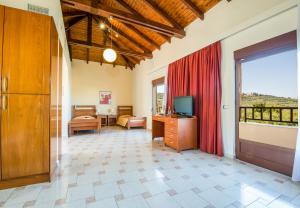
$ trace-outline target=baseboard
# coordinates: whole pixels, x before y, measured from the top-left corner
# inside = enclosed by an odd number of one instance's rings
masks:
[[[50,182],[50,177],[49,173],[45,173],[47,174],[42,174],[30,176],[17,178],[13,179],[4,180],[0,181],[0,190],[5,189],[18,187],[22,186],[35,184],[45,182]]]

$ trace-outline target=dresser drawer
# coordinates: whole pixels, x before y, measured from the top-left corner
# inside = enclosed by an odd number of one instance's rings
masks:
[[[177,140],[178,135],[177,132],[174,132],[165,130],[165,137],[172,138]]]
[[[177,149],[177,138],[165,137],[165,144],[170,147]]]
[[[165,118],[160,116],[154,116],[151,118],[155,121],[165,122]]]
[[[172,125],[177,126],[178,120],[179,119],[170,118],[166,121],[166,125]]]
[[[166,133],[167,132],[176,133],[177,135],[177,126],[175,125],[168,125],[170,124],[167,125],[166,123],[165,128]]]

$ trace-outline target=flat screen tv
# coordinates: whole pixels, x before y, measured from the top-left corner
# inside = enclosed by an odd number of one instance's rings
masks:
[[[176,114],[182,116],[189,116],[187,117],[193,116],[193,97],[191,96],[178,96],[174,98],[174,109]]]

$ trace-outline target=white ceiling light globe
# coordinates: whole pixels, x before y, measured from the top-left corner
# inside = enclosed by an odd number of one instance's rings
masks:
[[[108,62],[114,62],[116,60],[117,56],[116,52],[112,49],[110,48],[108,48],[104,50],[103,54],[103,58]]]

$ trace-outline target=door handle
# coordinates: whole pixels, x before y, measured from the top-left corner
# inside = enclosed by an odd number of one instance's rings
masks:
[[[8,104],[7,100],[7,96],[5,95],[3,95],[2,98],[2,110],[7,110],[7,106]]]
[[[2,81],[2,92],[5,92],[3,93],[7,92],[8,82],[7,77],[3,76]]]

